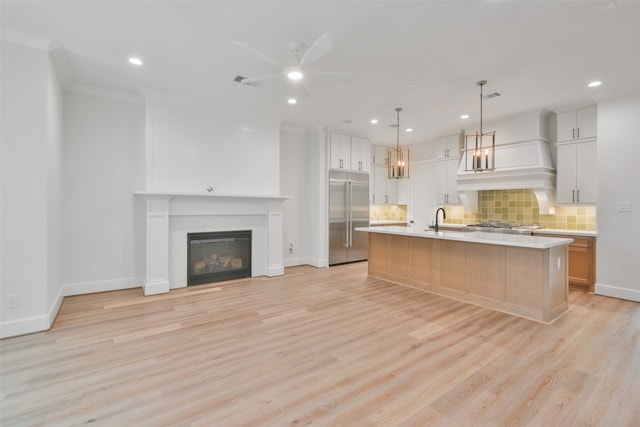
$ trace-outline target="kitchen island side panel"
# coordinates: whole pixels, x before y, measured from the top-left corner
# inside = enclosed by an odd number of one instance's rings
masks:
[[[370,233],[369,275],[429,292],[515,315],[546,323],[550,323],[568,310],[567,246],[559,246],[546,249],[530,248],[433,239],[410,236],[388,235],[381,233]]]

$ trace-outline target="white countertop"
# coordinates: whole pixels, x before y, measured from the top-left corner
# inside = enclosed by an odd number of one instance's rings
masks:
[[[491,233],[478,231],[472,232],[446,231],[440,231],[426,230],[418,228],[395,226],[379,226],[375,227],[361,227],[354,229],[357,231],[375,233],[390,234],[414,237],[419,237],[446,240],[452,240],[464,242],[510,246],[540,249],[547,249],[560,246],[569,245],[574,239],[536,236],[530,236],[513,234]]]

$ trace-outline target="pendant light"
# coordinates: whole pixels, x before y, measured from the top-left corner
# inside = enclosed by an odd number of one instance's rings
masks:
[[[399,144],[400,122],[399,115],[402,108],[397,108],[395,109],[397,117],[396,131],[397,129],[396,148],[392,148],[388,149],[388,178],[393,179],[409,178],[409,149],[407,148],[402,149]]]
[[[485,80],[477,81],[477,85],[480,86],[480,130],[475,132],[475,134],[465,135],[465,170],[476,172],[491,171],[495,170],[495,131],[488,132],[484,132],[482,120],[483,118],[483,86],[488,82]],[[471,158],[468,157],[471,152]]]

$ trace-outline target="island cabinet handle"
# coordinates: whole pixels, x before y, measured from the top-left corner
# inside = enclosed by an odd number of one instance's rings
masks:
[[[572,190],[572,202],[575,202],[575,190]]]
[[[577,192],[577,202],[580,202],[580,198],[579,195],[580,191],[578,189]]]

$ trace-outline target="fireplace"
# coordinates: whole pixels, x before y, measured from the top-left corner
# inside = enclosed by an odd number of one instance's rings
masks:
[[[239,231],[232,231],[187,233],[187,263],[188,269],[187,286],[241,278],[251,277],[251,246],[252,234],[251,230],[243,230]]]

